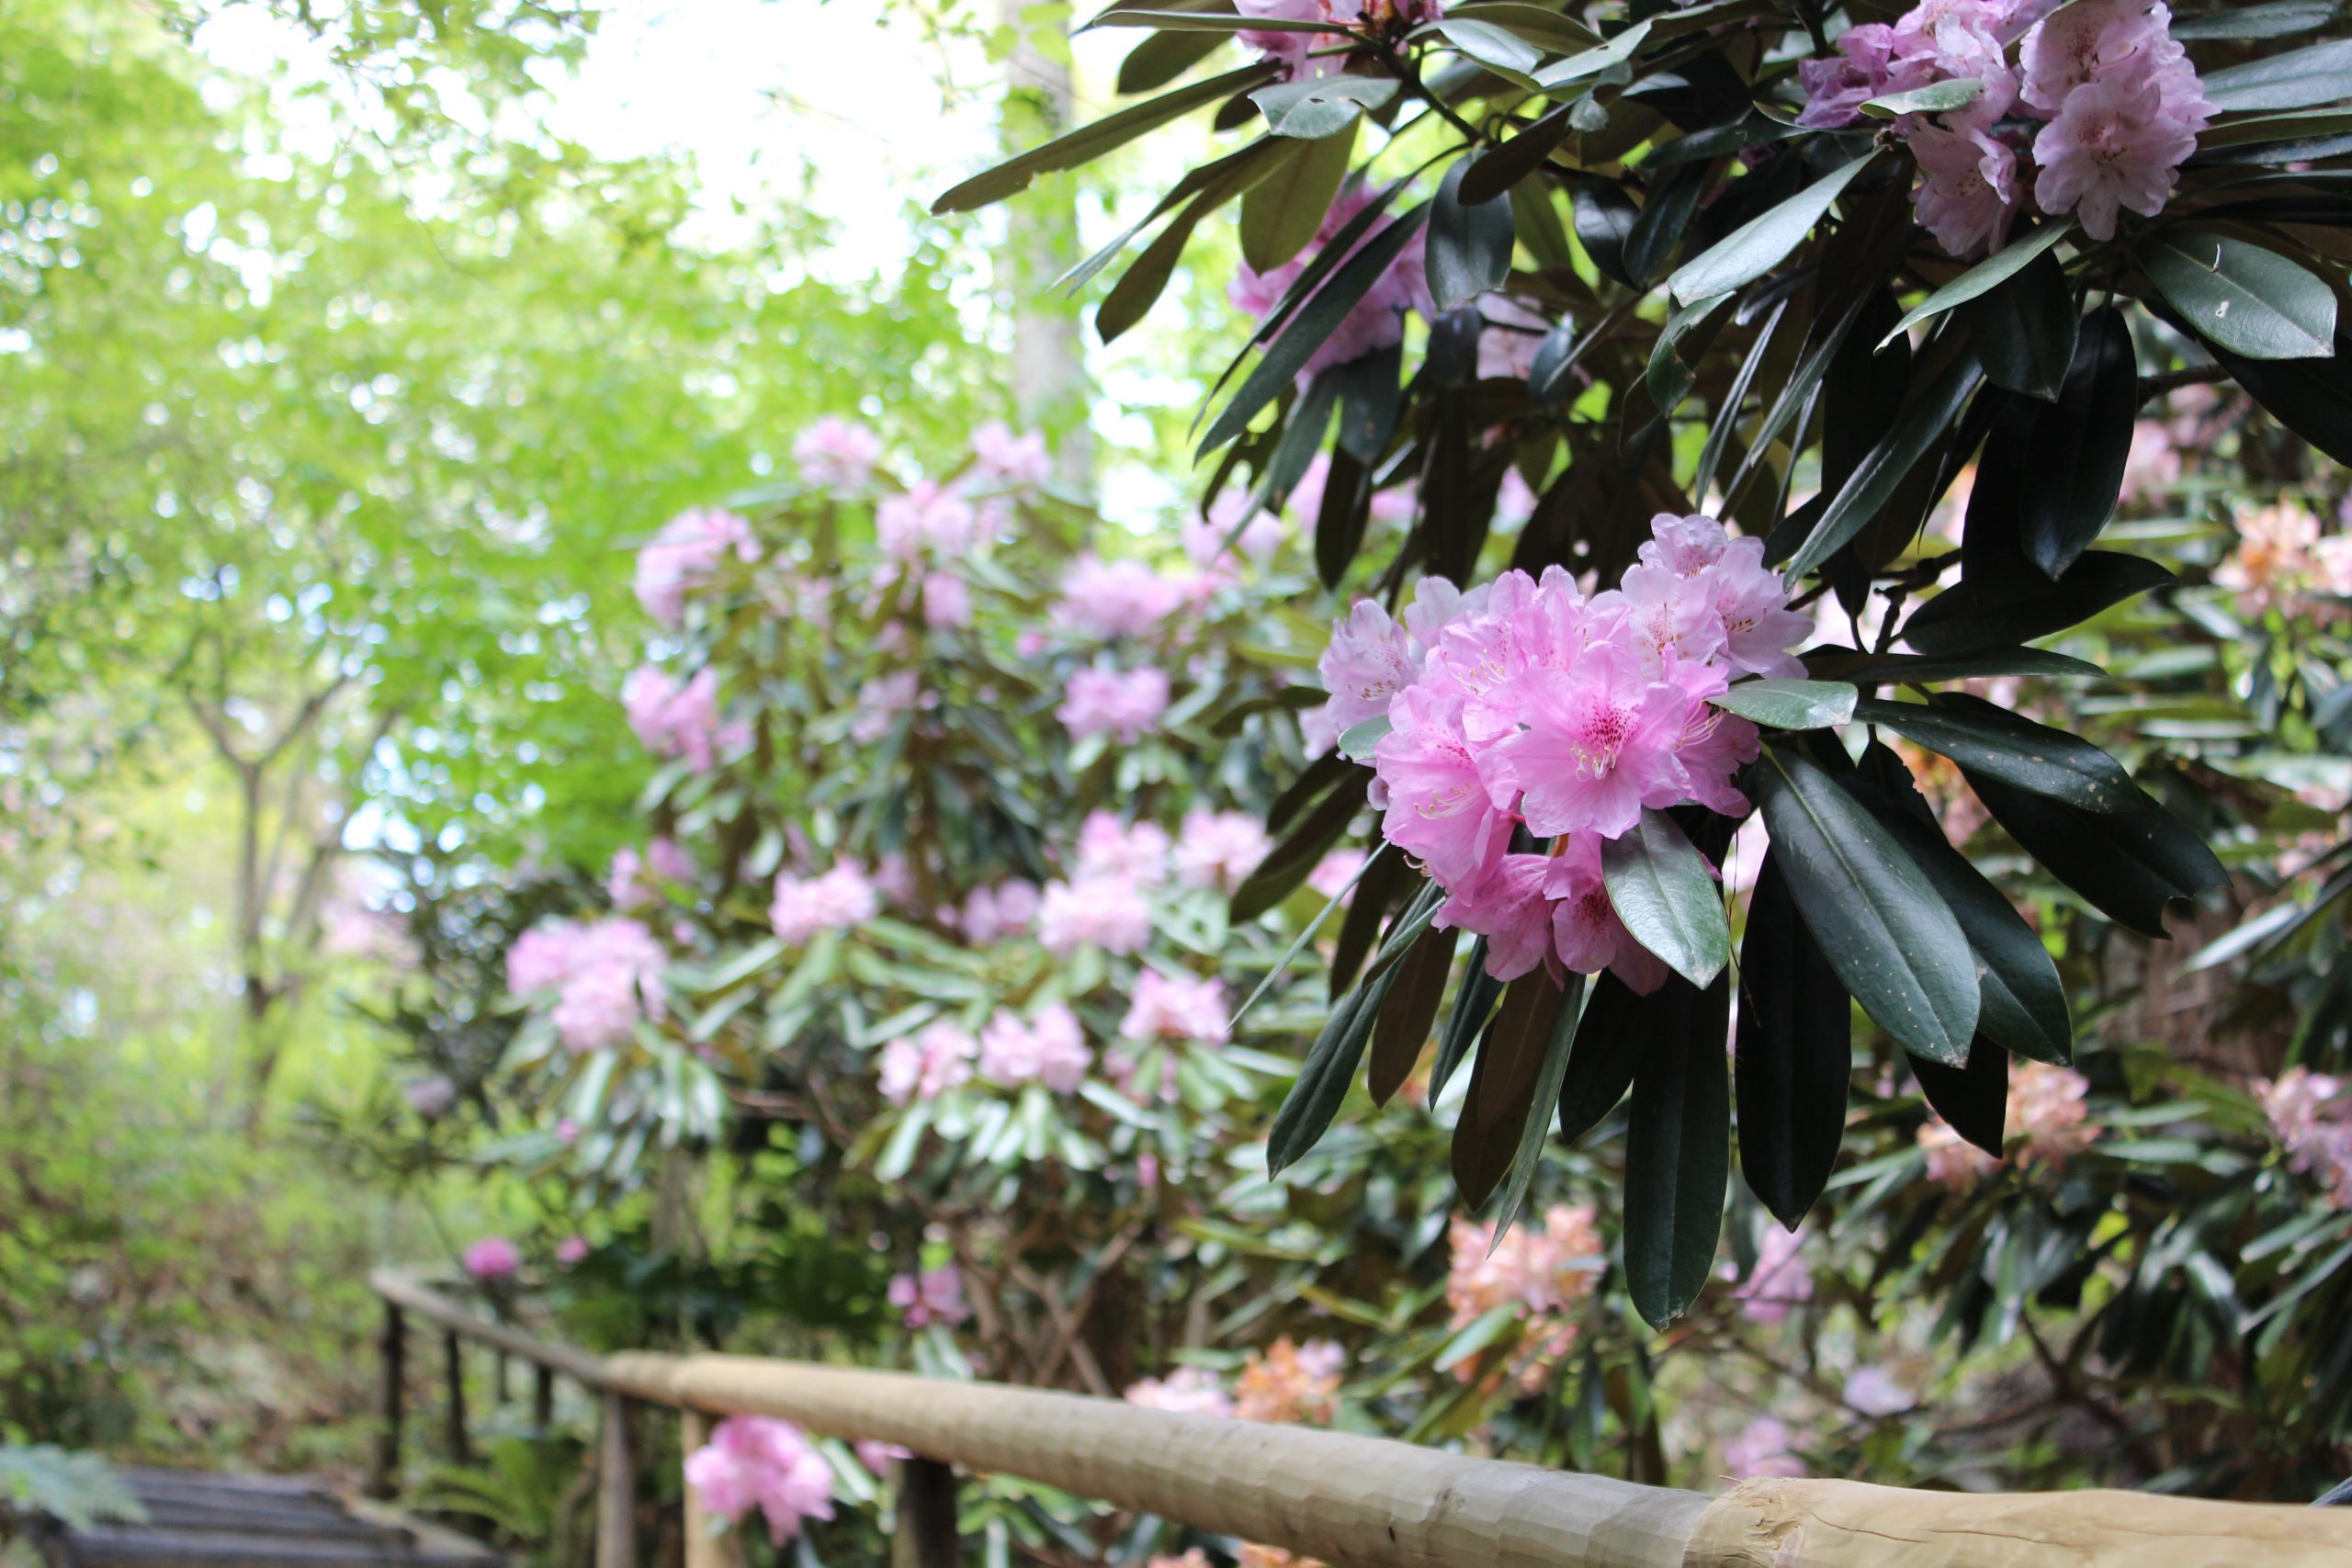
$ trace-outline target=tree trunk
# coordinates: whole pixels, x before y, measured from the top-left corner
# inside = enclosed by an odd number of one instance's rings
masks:
[[[1089,386],[1077,302],[1055,296],[1048,286],[1076,259],[1078,227],[1075,175],[1046,175],[1008,206],[1007,231],[1000,272],[1013,323],[1011,383],[1017,425],[1049,432],[1056,443],[1057,479],[1075,490],[1091,489],[1093,451],[1087,420]],[[1062,133],[1073,121],[1073,98],[1067,44],[1070,8],[1066,1],[1000,0],[1001,19],[1018,39],[1006,62],[1007,82],[1001,129],[1008,152],[1026,150]]]

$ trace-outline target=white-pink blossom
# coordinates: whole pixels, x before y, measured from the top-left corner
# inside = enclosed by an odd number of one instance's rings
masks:
[[[1144,891],[1131,875],[1079,875],[1071,881],[1048,883],[1042,895],[1036,923],[1038,941],[1050,952],[1062,956],[1089,944],[1116,955],[1136,953],[1150,940],[1151,910]]]
[[[1168,1041],[1198,1043],[1222,1043],[1228,1036],[1229,1000],[1223,982],[1189,976],[1169,976],[1148,967],[1140,973],[1132,990],[1129,1010],[1121,1025],[1121,1036],[1136,1041]]]
[[[854,862],[842,861],[819,876],[804,878],[786,872],[776,876],[769,916],[775,934],[788,945],[800,945],[820,931],[851,929],[874,918],[879,911],[879,899],[872,880]]]
[[[655,665],[644,665],[633,671],[624,682],[622,695],[627,718],[641,744],[658,756],[684,756],[698,773],[713,767],[718,737],[717,671],[707,667],[682,683]]]
[[[1073,671],[1067,682],[1063,701],[1057,709],[1057,717],[1075,739],[1106,734],[1130,745],[1155,728],[1170,704],[1170,683],[1165,671],[1147,666],[1124,671],[1089,667]]]
[[[743,563],[756,561],[761,551],[746,519],[723,510],[689,510],[671,521],[637,556],[634,588],[641,606],[662,626],[675,626],[680,621],[686,594],[708,582],[730,549]]]
[[[848,491],[862,489],[868,481],[881,452],[881,439],[867,426],[826,415],[795,438],[793,455],[805,482],[831,490]]]
[[[912,1034],[896,1037],[884,1047],[879,1059],[879,1085],[884,1097],[900,1106],[915,1099],[929,1100],[969,1081],[979,1044],[969,1032],[946,1020],[936,1020]]]

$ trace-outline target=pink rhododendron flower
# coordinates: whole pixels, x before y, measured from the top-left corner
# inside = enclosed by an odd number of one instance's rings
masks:
[[[650,840],[645,856],[645,864],[656,877],[667,882],[688,883],[694,879],[695,871],[692,860],[675,840],[666,835],[660,835]]]
[[[1181,527],[1181,540],[1186,554],[1195,566],[1209,570],[1229,562],[1235,553],[1262,567],[1275,555],[1287,533],[1285,526],[1274,514],[1260,509],[1243,517],[1251,497],[1246,492],[1229,489],[1217,494],[1205,517],[1190,517]]]
[[[1804,1461],[1792,1452],[1793,1434],[1785,1423],[1770,1416],[1758,1417],[1723,1447],[1723,1462],[1725,1474],[1735,1480],[1800,1477],[1807,1473]]]
[[[713,766],[718,727],[717,671],[706,667],[682,684],[656,666],[645,665],[633,671],[623,683],[622,698],[628,722],[642,745],[658,756],[685,756],[698,773]]]
[[[756,561],[761,551],[747,522],[741,517],[721,510],[691,510],[672,520],[637,556],[634,586],[640,605],[662,626],[677,626],[686,595],[710,580],[729,549],[743,562]]]
[[[979,1043],[968,1032],[945,1020],[938,1020],[911,1035],[903,1035],[889,1042],[880,1054],[879,1086],[884,1097],[900,1106],[915,1099],[930,1100],[969,1080]]]
[[[973,607],[971,590],[962,578],[944,570],[934,570],[924,576],[921,592],[921,605],[925,624],[933,629],[966,626],[970,624]]]
[[[866,485],[881,452],[881,439],[866,426],[827,415],[796,437],[792,453],[805,482],[832,490],[857,490]]]
[[[1953,257],[1963,259],[1987,254],[2004,246],[2018,209],[2017,154],[2008,145],[1973,125],[1950,129],[1930,125],[1916,130],[1908,140],[1925,177],[1913,195],[1918,219]]]
[[[2325,622],[2342,618],[2346,611],[2338,601],[2352,595],[2352,534],[2322,537],[2320,518],[2290,498],[2256,509],[2241,508],[2234,518],[2239,536],[2235,549],[2213,570],[2213,582],[2233,591],[2242,612],[2258,617],[2274,612],[2290,618],[2310,615]]]
[[[1905,74],[1920,76],[1898,87],[1892,26],[1873,23],[1853,26],[1838,39],[1836,56],[1800,62],[1797,78],[1808,99],[1798,118],[1800,125],[1836,129],[1861,119],[1860,104],[1871,98],[1926,84],[1923,71],[1915,64],[1905,66]]]
[[[1480,313],[1486,324],[1478,339],[1476,375],[1483,379],[1498,378],[1525,380],[1532,372],[1535,354],[1551,324],[1544,315],[1505,296],[1493,295],[1480,301]]]
[[[986,945],[1026,931],[1035,920],[1040,903],[1040,891],[1035,884],[1021,879],[1012,879],[993,886],[976,888],[967,896],[960,914],[960,928],[968,941],[977,945]]]
[[[1126,1402],[1146,1408],[1183,1414],[1232,1416],[1234,1405],[1215,1373],[1197,1367],[1179,1367],[1164,1378],[1146,1378],[1127,1388],[1123,1396]]]
[[[1849,1406],[1864,1415],[1883,1417],[1913,1408],[1917,1402],[1888,1371],[1877,1365],[1866,1365],[1856,1370],[1848,1379],[1843,1388],[1841,1397]]]
[[[1347,363],[1403,340],[1403,316],[1410,310],[1429,318],[1435,314],[1427,288],[1424,258],[1425,232],[1417,231],[1365,294],[1307,358],[1300,373],[1303,378],[1329,366]],[[1372,201],[1371,193],[1359,182],[1343,187],[1322,221],[1315,243],[1296,257],[1262,274],[1243,263],[1228,288],[1228,298],[1235,308],[1264,320],[1326,244]],[[1351,255],[1395,220],[1394,215],[1374,222],[1349,250]]]
[[[1233,1412],[1238,1418],[1283,1424],[1328,1424],[1335,1417],[1345,1352],[1337,1343],[1317,1339],[1300,1347],[1285,1335],[1246,1363],[1235,1380]]]
[[[1340,41],[1332,36],[1291,29],[1241,28],[1234,36],[1242,47],[1260,51],[1261,61],[1280,64],[1285,81],[1328,74],[1337,66],[1335,58],[1311,58],[1317,51]],[[1320,0],[1236,0],[1235,9],[1248,18],[1306,22],[1330,19],[1329,8]]]
[[[591,1246],[585,1237],[575,1234],[563,1239],[554,1249],[554,1258],[559,1264],[567,1268],[575,1266],[590,1255]]]
[[[799,945],[822,930],[848,930],[874,918],[879,911],[879,899],[873,883],[855,863],[844,860],[819,876],[805,879],[787,873],[778,874],[769,915],[775,933],[788,945]]]
[[[2121,209],[2152,217],[2162,211],[2177,182],[2178,165],[2195,150],[2197,134],[2209,117],[2200,93],[2193,113],[2166,101],[2160,82],[2114,77],[2085,84],[2069,94],[2058,118],[2038,132],[2032,152],[2040,168],[2034,186],[2036,201],[2052,213],[2075,212],[2086,234],[2098,241],[2113,238]]]
[[[685,1457],[684,1478],[705,1512],[738,1523],[754,1507],[765,1517],[772,1543],[779,1547],[797,1536],[807,1519],[829,1520],[833,1517],[831,1468],[794,1424],[768,1417],[736,1416],[722,1420],[713,1428],[708,1445]]]
[[[2256,1086],[2264,1110],[2292,1168],[2314,1176],[2339,1208],[2352,1209],[2352,1084],[2340,1077],[2312,1073],[2299,1066]]]
[[[607,897],[616,909],[627,911],[634,909],[651,900],[651,889],[642,881],[643,863],[639,852],[634,847],[625,846],[616,852],[607,872],[605,885]]]
[[[1025,1021],[1009,1009],[1000,1009],[980,1032],[979,1075],[989,1081],[1009,1088],[1034,1080],[1058,1093],[1073,1092],[1080,1086],[1091,1063],[1079,1020],[1066,1005],[1055,1002],[1038,1010],[1033,1018]]]
[[[2087,1121],[2087,1080],[2071,1068],[2020,1060],[2010,1065],[2004,1125],[2018,1163],[2038,1163],[2056,1169],[2096,1140],[2098,1129]],[[1943,1122],[1932,1121],[1920,1128],[1916,1140],[1926,1156],[1929,1179],[1963,1191],[1999,1168],[2002,1161],[1969,1145]]]
[[[900,1272],[888,1282],[887,1296],[891,1305],[900,1310],[906,1328],[919,1330],[934,1324],[952,1329],[971,1316],[971,1310],[966,1301],[960,1269],[952,1263],[916,1273]]]
[[[1792,1309],[1812,1299],[1815,1282],[1800,1254],[1805,1235],[1802,1230],[1792,1232],[1774,1224],[1768,1226],[1754,1269],[1733,1293],[1740,1304],[1741,1315],[1749,1322],[1770,1325],[1784,1322]]]
[[[902,560],[912,561],[927,552],[949,558],[968,548],[975,540],[978,522],[969,501],[927,479],[919,481],[903,493],[887,497],[875,507],[876,539],[886,554]]]
[[[1172,861],[1178,880],[1190,886],[1216,888],[1230,894],[1254,871],[1271,848],[1272,843],[1255,816],[1236,812],[1213,812],[1199,807],[1188,812],[1182,822]]]
[[[1145,667],[1126,671],[1083,668],[1071,672],[1056,716],[1075,739],[1106,733],[1129,745],[1154,728],[1169,705],[1171,691],[1167,674],[1158,668]]]
[[[1150,940],[1151,910],[1144,892],[1133,877],[1121,875],[1080,876],[1071,881],[1049,883],[1042,895],[1036,923],[1037,938],[1048,952],[1064,956],[1081,946],[1093,946],[1114,954],[1128,954],[1138,951]]]
[[[520,1250],[514,1242],[503,1236],[492,1235],[481,1238],[469,1245],[461,1254],[461,1265],[467,1274],[477,1280],[485,1281],[510,1279],[519,1271],[521,1261]]]
[[[990,421],[975,429],[970,439],[978,473],[982,479],[1023,491],[1040,488],[1051,477],[1052,460],[1044,435],[1035,432],[1017,434],[1002,421]]]
[[[1075,868],[1080,877],[1116,875],[1130,878],[1143,887],[1157,887],[1168,879],[1172,841],[1165,829],[1147,820],[1125,825],[1114,813],[1098,807],[1082,820],[1076,843]]]
[[[1493,1224],[1481,1224],[1457,1214],[1449,1222],[1450,1266],[1445,1295],[1454,1328],[1466,1327],[1498,1308],[1508,1308],[1525,1321],[1523,1383],[1541,1379],[1544,1365],[1555,1363],[1572,1348],[1579,1329],[1571,1314],[1592,1292],[1605,1260],[1591,1209],[1555,1204],[1544,1213],[1541,1230],[1523,1223],[1497,1243]]]
[[[1161,1040],[1218,1044],[1227,1039],[1228,998],[1222,981],[1183,976],[1171,977],[1148,968],[1138,976],[1132,991],[1130,1007],[1119,1032],[1125,1038],[1141,1041]]]
[[[1081,555],[1061,577],[1060,596],[1052,612],[1055,623],[1070,626],[1101,638],[1147,635],[1185,604],[1188,585],[1163,575],[1147,563],[1132,559],[1104,560],[1091,552]]]
[[[550,1018],[566,1047],[576,1053],[604,1048],[628,1038],[640,1016],[658,1020],[666,1015],[667,992],[661,976],[668,959],[648,927],[632,919],[612,918],[592,922],[555,921],[521,934],[507,953],[508,987],[521,995],[554,987],[558,996]]]
[[[912,1458],[911,1451],[899,1445],[870,1439],[861,1439],[852,1443],[853,1450],[861,1464],[870,1472],[878,1477],[887,1476],[895,1463]]]
[[[2184,471],[2181,454],[2167,425],[2162,420],[2142,419],[2134,423],[2132,443],[2128,453],[2119,499],[2124,504],[2159,502],[2165,498],[2179,481]]]
[[[1344,848],[1329,851],[1309,873],[1307,882],[1311,889],[1327,899],[1338,898],[1349,890],[1352,882],[1362,872],[1368,857],[1363,850]]]

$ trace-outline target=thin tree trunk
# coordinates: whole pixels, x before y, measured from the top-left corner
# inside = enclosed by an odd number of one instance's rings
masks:
[[[1089,387],[1078,306],[1054,294],[1048,286],[1076,257],[1078,230],[1075,175],[1047,175],[1008,207],[1008,225],[1001,268],[1013,323],[1011,385],[1016,419],[1021,427],[1047,430],[1057,438],[1057,475],[1063,483],[1080,491],[1091,488],[1093,450],[1088,418]],[[1073,96],[1066,43],[1070,10],[1066,0],[1046,6],[1030,0],[1000,0],[1001,19],[1019,39],[1006,60],[1007,87],[1001,127],[1009,152],[1035,146],[1068,130],[1073,120]]]

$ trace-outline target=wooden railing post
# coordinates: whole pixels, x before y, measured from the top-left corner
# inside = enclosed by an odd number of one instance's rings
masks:
[[[703,1509],[694,1487],[684,1488],[684,1568],[744,1568],[743,1540],[739,1531],[714,1532],[712,1517]],[[709,1442],[710,1419],[698,1410],[687,1409],[681,1414],[681,1456],[690,1455]]]
[[[961,1568],[956,1479],[951,1465],[922,1457],[910,1457],[899,1462],[899,1483],[892,1557],[893,1568]]]
[[[535,1430],[544,1435],[552,1427],[554,1398],[554,1371],[542,1363],[535,1367],[532,1409],[532,1418]]]
[[[445,1444],[452,1462],[460,1466],[470,1465],[471,1455],[466,1418],[461,1337],[453,1330],[444,1334],[445,1367]]]
[[[371,1498],[389,1498],[396,1495],[400,1474],[404,1383],[404,1322],[401,1306],[387,1302],[379,1347],[380,1377],[379,1416],[366,1492]]]
[[[619,1393],[607,1391],[604,1396],[596,1515],[595,1568],[635,1568],[635,1463],[629,1433],[628,1404]]]

